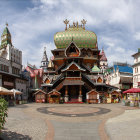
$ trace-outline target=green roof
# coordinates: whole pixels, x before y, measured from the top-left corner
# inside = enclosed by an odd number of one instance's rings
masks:
[[[62,32],[59,32],[54,35],[54,41],[57,48],[66,48],[71,42],[73,40],[77,46],[77,47],[82,48],[96,48],[97,46],[97,37],[95,33],[91,31],[86,30],[81,27],[69,27],[68,29]]]
[[[11,44],[11,35],[8,28],[6,26],[2,34],[1,39],[2,37],[0,49],[1,47],[2,49],[5,45],[10,44]],[[5,37],[6,35],[6,39]],[[4,40],[3,38],[4,36]]]
[[[10,33],[7,27],[6,26],[3,32],[2,36],[9,34],[10,34]]]
[[[100,69],[96,66],[95,65],[92,69],[92,72],[100,72]]]

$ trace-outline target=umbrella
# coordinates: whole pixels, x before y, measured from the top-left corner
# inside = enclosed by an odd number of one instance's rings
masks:
[[[123,92],[124,93],[140,93],[140,88],[133,88],[129,89]]]
[[[14,89],[11,89],[10,91],[15,94],[22,94],[22,92],[18,90]]]
[[[12,92],[9,90],[3,87],[0,87],[0,95],[12,95]]]

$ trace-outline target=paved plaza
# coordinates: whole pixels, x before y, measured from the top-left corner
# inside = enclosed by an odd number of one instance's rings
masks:
[[[8,116],[7,121],[1,135],[1,139],[6,140],[105,140],[109,139],[114,140],[129,140],[131,139],[138,140],[140,136],[140,111],[138,108],[126,107],[119,104],[48,104],[32,103],[30,104],[18,105],[14,107],[10,107],[8,111]]]

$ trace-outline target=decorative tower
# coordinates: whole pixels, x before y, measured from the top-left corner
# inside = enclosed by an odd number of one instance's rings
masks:
[[[8,24],[6,22],[6,26],[1,37],[1,46],[0,47],[1,49],[7,47],[8,44],[12,45],[11,39],[11,35],[8,28]]]
[[[6,26],[1,36],[1,40],[0,51],[0,56],[8,60],[11,60],[11,47],[12,49],[11,35],[8,28],[8,24],[6,22]]]
[[[104,48],[102,48],[102,52],[100,54],[100,69],[102,70],[103,74],[108,67],[108,64],[106,54],[105,56]]]
[[[44,47],[44,51],[42,61],[41,62],[41,66],[40,66],[43,70],[45,73],[47,71],[48,65],[48,60],[46,52],[46,47]]]

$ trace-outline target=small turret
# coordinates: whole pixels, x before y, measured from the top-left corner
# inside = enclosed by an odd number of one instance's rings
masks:
[[[104,51],[104,48],[102,48],[102,52],[100,54],[101,58],[100,56],[100,67],[103,73],[104,73],[105,69],[106,70],[108,66],[107,58]]]
[[[41,67],[45,73],[47,70],[48,64],[48,60],[46,52],[46,47],[44,47],[44,51],[43,56],[41,63]]]

